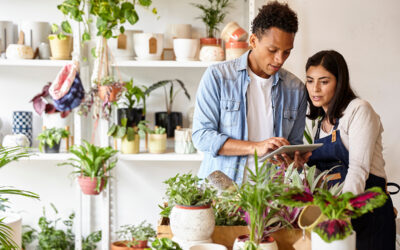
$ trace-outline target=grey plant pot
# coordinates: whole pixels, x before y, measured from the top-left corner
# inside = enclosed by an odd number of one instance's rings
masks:
[[[46,143],[44,149],[45,153],[59,153],[60,149],[60,146],[61,142],[57,144],[55,144],[51,149]]]

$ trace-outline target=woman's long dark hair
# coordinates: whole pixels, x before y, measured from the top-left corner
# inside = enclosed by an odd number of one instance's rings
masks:
[[[339,53],[333,50],[324,50],[326,51],[321,51],[315,54],[308,59],[306,65],[306,71],[312,66],[318,66],[320,65],[336,77],[336,86],[335,93],[333,97],[328,106],[327,113],[326,115],[324,111],[322,107],[315,107],[312,103],[309,94],[307,98],[310,108],[310,112],[307,116],[309,119],[314,120],[321,116],[327,116],[331,124],[334,124],[336,119],[341,118],[343,114],[343,112],[351,101],[357,97],[354,92],[350,86],[349,79],[349,73],[347,65],[345,60],[343,56]]]

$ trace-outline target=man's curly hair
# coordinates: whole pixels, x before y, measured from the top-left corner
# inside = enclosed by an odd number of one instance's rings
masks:
[[[258,15],[254,19],[252,23],[252,33],[256,34],[256,36],[260,39],[265,32],[272,27],[275,27],[289,33],[296,33],[298,29],[298,23],[297,14],[293,10],[289,8],[288,4],[279,3],[278,1],[274,1],[262,6],[259,10]]]

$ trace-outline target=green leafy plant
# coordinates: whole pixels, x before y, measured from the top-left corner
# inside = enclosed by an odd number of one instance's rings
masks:
[[[29,157],[31,155],[24,148],[18,147],[0,147],[0,168],[6,165],[11,162],[16,161],[21,158]],[[2,221],[6,218],[0,218],[0,244],[3,248],[8,249],[16,249],[17,247],[16,243],[12,239],[12,235],[11,228]],[[0,186],[0,205],[5,209],[7,206],[4,205],[4,203],[8,202],[8,198],[4,198],[4,195],[16,195],[23,196],[36,199],[40,199],[38,195],[32,192],[18,189],[14,189],[9,187],[4,186]]]
[[[153,130],[149,128],[147,124],[150,123],[147,121],[140,121],[138,125],[138,130],[139,136],[143,138],[147,134],[164,134],[166,133],[166,129],[162,127],[158,126],[157,128],[156,126],[154,130]]]
[[[82,250],[93,250],[97,249],[96,243],[100,242],[102,238],[102,232],[101,230],[90,233],[86,238],[84,237],[82,237]]]
[[[65,33],[72,34],[72,28],[69,26],[68,28],[64,22],[63,21],[62,25],[66,26],[61,28],[56,24],[52,24],[51,28],[53,35],[49,36],[49,40],[52,40],[56,38],[56,37],[60,40],[64,40],[68,37],[65,34]],[[67,31],[69,32],[66,32]]]
[[[206,26],[207,33],[207,37],[213,38],[216,34],[216,31],[218,31],[218,25],[223,22],[225,17],[227,13],[227,9],[230,5],[230,0],[208,0],[208,4],[206,5],[207,4],[192,3],[192,5],[196,7],[202,11],[204,13],[198,17],[197,18],[202,20],[203,22]]]
[[[117,233],[118,237],[124,240],[124,244],[128,247],[133,247],[139,244],[139,241],[146,241],[156,236],[156,232],[153,228],[150,223],[148,223],[146,225],[146,221],[142,221],[139,225],[135,226],[136,225],[125,225],[121,226],[121,228]]]
[[[173,102],[179,92],[179,91],[183,90],[186,97],[190,100],[190,95],[182,81],[178,79],[173,79],[175,80],[164,80],[157,82],[153,84],[145,91],[145,95],[148,95],[153,91],[161,87],[163,87],[164,91],[166,110],[169,115],[172,111]],[[174,83],[175,83],[179,84],[180,88],[176,91],[174,91]],[[166,85],[170,84],[169,90],[167,91]]]
[[[127,1],[113,0],[103,1],[105,0],[65,0],[56,7],[66,16],[66,20],[61,23],[62,30],[66,33],[71,33],[71,26],[68,20],[68,18],[84,24],[84,31],[82,35],[82,41],[87,41],[91,39],[89,26],[93,21],[92,17],[96,17],[97,36],[101,36],[107,39],[125,32],[124,24],[127,22],[133,26],[139,19],[139,16],[137,12],[137,6],[141,6],[147,8],[152,4],[152,0],[131,0]],[[152,12],[157,15],[157,9],[153,7]]]
[[[117,125],[119,124],[114,124],[109,128],[108,132],[108,136],[111,136],[115,138],[119,138],[121,139],[125,137],[126,137],[128,141],[134,141],[137,131],[135,131],[135,128],[131,127],[127,127],[127,118],[123,118],[122,120],[121,118],[121,126]]]
[[[130,110],[132,110],[136,104],[138,106],[141,101],[143,102],[143,114],[147,113],[146,112],[146,95],[145,93],[147,89],[145,86],[140,87],[136,86],[133,85],[133,79],[129,80],[131,81],[125,82],[125,90],[123,93],[124,99],[122,103],[122,105],[126,107]]]
[[[244,220],[241,213],[240,213],[239,209],[240,208],[231,203],[230,201],[223,197],[219,197],[214,199],[213,206],[215,218],[215,225],[218,226],[244,226],[248,224],[244,221]]]
[[[83,140],[83,145],[75,145],[71,148],[70,152],[76,156],[76,158],[70,158],[68,162],[57,164],[60,166],[65,165],[69,165],[77,169],[71,173],[80,174],[83,176],[94,178],[97,178],[97,185],[96,190],[100,191],[101,180],[104,179],[106,186],[107,182],[108,176],[105,175],[116,166],[117,159],[111,160],[111,159],[118,151],[113,149],[110,147],[98,147]]]
[[[69,135],[69,131],[66,130],[61,128],[49,128],[51,129],[46,129],[41,133],[39,134],[37,138],[39,141],[39,149],[42,153],[43,152],[43,148],[46,144],[47,145],[51,148],[60,143],[62,138],[67,138]]]
[[[156,238],[152,243],[152,249],[163,250],[182,250],[182,249],[179,245],[179,244],[175,242],[168,238],[160,238],[162,239]]]
[[[280,198],[288,205],[301,207],[307,205],[315,205],[319,207],[321,211],[328,219],[318,224],[313,230],[325,241],[328,242],[344,239],[352,233],[353,229],[349,218],[356,218],[381,206],[386,202],[387,197],[380,187],[373,187],[358,195],[355,195],[350,192],[343,193],[337,196],[334,195],[327,190],[321,189],[316,189],[314,193],[307,192],[298,188],[292,188],[284,195]]]
[[[23,228],[22,237],[22,247],[23,249],[27,249],[27,246],[32,243],[36,238],[37,240],[37,234],[36,236],[37,230],[33,228],[32,227],[27,225],[23,225],[22,230]]]
[[[216,190],[208,184],[208,180],[206,179],[201,183],[202,179],[189,173],[187,174],[178,174],[174,176],[163,182],[167,184],[166,195],[168,202],[168,207],[159,206],[162,210],[161,215],[164,217],[169,217],[170,212],[174,205],[193,206],[202,206],[211,204],[213,200],[216,196]]]

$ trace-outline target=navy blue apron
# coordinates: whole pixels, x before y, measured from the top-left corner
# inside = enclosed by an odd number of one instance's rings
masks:
[[[386,203],[381,207],[356,219],[352,219],[352,223],[353,227],[356,232],[356,246],[357,250],[395,250],[396,231],[395,222],[395,218],[392,201],[389,195]],[[321,122],[323,119],[318,124],[318,128],[314,139],[314,143],[323,143],[323,146],[313,151],[308,163],[309,166],[315,166],[322,171],[333,169],[330,174],[331,179],[328,182],[328,186],[334,185],[339,182],[342,183],[345,179],[347,174],[349,163],[349,153],[342,142],[340,132],[337,128],[339,123],[339,118],[336,122],[331,135],[320,139]],[[376,176],[370,173],[366,182],[366,189],[376,186],[380,187],[386,191],[386,182],[384,178]]]

